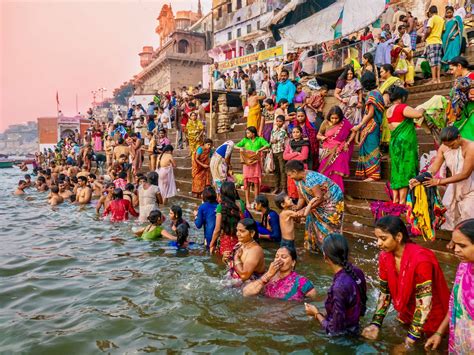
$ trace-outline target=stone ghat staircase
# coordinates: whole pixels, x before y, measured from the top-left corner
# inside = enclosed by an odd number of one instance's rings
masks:
[[[350,165],[351,169],[351,177],[345,179],[346,198],[343,231],[346,236],[353,237],[358,239],[363,238],[370,242],[376,240],[373,233],[374,219],[370,209],[370,202],[377,200],[388,201],[389,199],[385,191],[385,186],[390,176],[390,161],[387,154],[382,157],[382,180],[377,182],[365,182],[355,179],[354,175],[358,156],[358,148],[356,145]],[[177,164],[175,171],[176,184],[179,190],[179,197],[199,201],[192,197],[191,190],[192,185],[191,166],[188,148],[181,150],[175,150],[174,154]],[[415,86],[409,89],[410,93],[408,104],[412,106],[416,106],[426,101],[436,94],[448,95],[452,84],[451,78],[447,76],[441,84],[423,84]],[[233,131],[214,135],[213,140],[216,147],[229,139],[237,142],[243,138],[245,133],[246,123],[243,118],[239,118],[235,123]],[[443,258],[449,260],[451,254],[447,253],[446,246],[447,242],[450,238],[450,233],[440,230],[437,234],[437,240],[433,242],[425,242],[420,238],[416,241],[432,249]],[[422,130],[418,130],[419,150],[420,155],[435,149],[433,138]],[[242,167],[238,152],[233,154],[232,165],[235,173],[242,173]],[[264,174],[262,184],[274,188],[274,174]],[[329,97],[326,105],[328,109],[336,104],[334,97]],[[170,130],[169,137],[173,145],[176,138],[176,132]],[[275,208],[273,203],[274,195],[265,193],[273,207]],[[239,192],[244,198],[244,192],[241,188]],[[304,229],[304,224],[299,227]]]

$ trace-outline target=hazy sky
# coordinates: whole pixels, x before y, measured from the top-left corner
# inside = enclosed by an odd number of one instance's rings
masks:
[[[77,93],[80,112],[85,112],[92,101],[91,91],[104,86],[107,90],[104,96],[112,96],[112,90],[131,78],[141,70],[138,54],[144,45],[152,45],[155,49],[159,41],[155,31],[161,6],[168,1],[162,0],[153,1],[127,0],[118,1],[110,0],[93,1],[52,0],[48,1],[40,0],[19,1],[15,0],[0,0],[0,84],[0,131],[4,130],[9,124],[25,122],[41,116],[56,115],[56,91],[58,91],[62,111],[67,117],[75,114],[75,98]],[[190,10],[197,11],[197,0],[171,0],[174,13],[178,10]],[[211,0],[202,0],[203,12],[209,11]]]

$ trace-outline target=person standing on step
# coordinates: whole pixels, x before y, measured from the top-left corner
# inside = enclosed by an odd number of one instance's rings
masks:
[[[373,72],[365,72],[361,79],[361,84],[368,93],[365,102],[365,111],[361,122],[352,129],[358,136],[357,140],[360,147],[356,173],[356,177],[365,181],[377,181],[381,179],[381,158],[380,147],[382,123],[385,107],[383,96],[377,88],[376,77]]]
[[[307,170],[302,162],[295,160],[291,160],[286,165],[286,170],[289,178],[294,179],[299,195],[299,199],[296,208],[297,211],[302,211],[307,204],[313,204],[309,214],[306,218],[305,235],[305,249],[312,251],[316,251],[318,246],[320,250],[325,238],[331,233],[341,233],[344,213],[344,195],[338,185],[324,175],[313,171]]]
[[[287,131],[284,129],[285,117],[281,115],[275,118],[276,124],[271,133],[270,143],[273,156],[274,165],[275,169],[274,171],[275,179],[275,188],[272,193],[277,194],[283,190],[286,190],[287,186],[287,178],[285,170],[285,162],[283,157],[285,149],[285,143],[288,137]]]
[[[194,154],[199,146],[203,143],[204,137],[204,128],[203,124],[199,119],[196,111],[192,111],[189,115],[189,120],[186,125],[187,136],[188,140],[189,148],[189,153],[191,157]]]
[[[437,6],[431,6],[428,11],[429,19],[427,24],[427,28],[425,33],[426,51],[426,55],[431,67],[432,74],[432,78],[431,83],[440,83],[441,62],[443,54],[443,45],[442,36],[445,25],[444,19],[438,15],[438,11]]]
[[[166,204],[168,199],[176,195],[177,192],[173,168],[174,169],[176,167],[176,163],[173,157],[173,147],[170,145],[168,145],[163,148],[163,152],[161,154],[158,159],[157,166],[157,172],[159,176],[158,182],[159,190],[161,194],[163,200],[163,204]]]
[[[213,144],[212,140],[208,138],[204,140],[204,144],[198,147],[196,151],[193,153],[192,160],[192,192],[196,197],[200,198],[203,191],[206,186],[211,184],[210,160],[213,152],[212,148]]]
[[[254,185],[254,192],[255,196],[259,195],[262,177],[261,152],[268,149],[270,145],[266,140],[259,136],[256,127],[251,126],[246,129],[246,137],[234,146],[240,149],[240,153],[243,166],[244,185],[246,202],[247,209],[250,209],[250,186]]]
[[[212,183],[218,195],[220,194],[220,190],[223,183],[228,180],[232,178],[232,173],[231,158],[234,146],[234,142],[230,140],[224,143],[217,148],[211,158],[210,163],[210,169],[212,177]]]
[[[389,128],[391,131],[389,150],[391,163],[391,169],[390,186],[393,191],[393,203],[400,204],[406,204],[406,199],[409,185],[409,181],[418,175],[419,166],[418,149],[418,141],[414,121],[414,119],[422,118],[424,111],[415,109],[405,104],[408,97],[408,92],[404,89],[396,86],[390,90],[389,97],[391,105],[386,112]]]

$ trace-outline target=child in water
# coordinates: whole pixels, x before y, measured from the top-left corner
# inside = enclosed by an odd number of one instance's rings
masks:
[[[152,241],[162,237],[163,226],[161,226],[164,220],[164,216],[162,215],[161,211],[157,210],[152,210],[148,216],[148,220],[150,224],[146,226],[146,227],[135,232],[135,235],[140,238],[147,241]]]
[[[181,207],[174,204],[170,209],[169,217],[170,217],[172,229],[176,236],[169,232],[163,229],[161,233],[162,236],[168,239],[176,241],[178,249],[182,248],[186,248],[188,244],[187,239],[189,232],[189,223],[182,218],[183,213]]]
[[[299,211],[297,212],[293,210],[295,206],[292,199],[285,193],[281,193],[275,197],[274,201],[277,207],[283,210],[282,211],[279,216],[280,220],[281,237],[281,247],[286,246],[291,248],[295,248],[295,241],[294,226],[295,220],[298,220],[302,217],[308,216],[314,204],[317,200],[317,198],[310,201],[303,212]]]

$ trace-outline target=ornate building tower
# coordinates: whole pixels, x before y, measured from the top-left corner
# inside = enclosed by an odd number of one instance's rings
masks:
[[[160,39],[160,47],[162,47],[169,35],[173,33],[176,29],[176,25],[171,5],[164,4],[162,8],[160,14],[157,19],[159,21],[159,25],[156,27],[155,32],[159,35]]]

